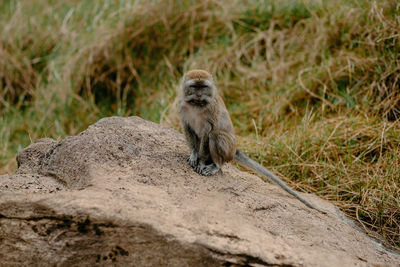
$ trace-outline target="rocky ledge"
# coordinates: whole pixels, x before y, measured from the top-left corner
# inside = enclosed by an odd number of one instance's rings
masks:
[[[400,266],[400,256],[389,251],[353,226],[350,220],[346,220],[334,206],[314,196],[307,194],[301,194],[319,208],[330,211],[326,216],[308,208],[275,185],[264,182],[256,176],[240,171],[228,164],[216,176],[204,177],[196,174],[186,162],[188,150],[182,135],[171,129],[134,117],[125,118],[113,117],[102,119],[80,134],[57,141],[50,139],[41,139],[21,151],[17,158],[19,167],[15,174],[0,176],[0,257],[2,266],[28,265],[85,266],[107,265],[136,266],[360,266]]]

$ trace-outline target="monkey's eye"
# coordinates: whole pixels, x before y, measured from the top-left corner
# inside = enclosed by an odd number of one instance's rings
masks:
[[[189,86],[195,89],[200,89],[207,88],[207,85],[197,84]]]

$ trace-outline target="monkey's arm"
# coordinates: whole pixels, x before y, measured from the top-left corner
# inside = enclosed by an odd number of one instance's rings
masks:
[[[212,175],[216,173],[220,170],[220,166],[217,162],[212,162],[210,153],[210,149],[209,145],[210,139],[209,135],[205,135],[201,140],[200,142],[199,161],[197,166],[195,169],[196,172],[202,175],[207,176]],[[208,162],[211,160],[211,163]]]
[[[276,183],[282,188],[289,193],[305,204],[307,206],[320,212],[324,214],[328,213],[327,212],[320,210],[303,198],[297,193],[288,186],[280,179],[271,172],[269,171],[265,168],[245,155],[242,151],[238,150],[236,150],[235,159],[235,161],[244,166],[252,170],[261,175],[270,179]]]
[[[199,154],[198,163],[195,169],[196,172],[202,175],[208,176],[217,173],[220,169],[220,165],[217,165],[219,164],[213,162],[209,163],[211,159],[210,150],[210,133],[212,129],[211,123],[209,123],[204,127],[204,130],[203,134],[200,138],[199,149]]]
[[[200,141],[198,137],[194,131],[190,126],[189,124],[185,124],[183,128],[184,129],[184,133],[190,148],[190,155],[188,159],[189,166],[196,167],[198,163]]]
[[[205,163],[207,160],[209,156],[209,138],[208,134],[204,134],[201,138],[200,140],[199,147],[199,168],[200,166],[201,165],[205,165]]]

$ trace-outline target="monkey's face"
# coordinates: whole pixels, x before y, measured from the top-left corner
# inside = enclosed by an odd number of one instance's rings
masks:
[[[215,97],[215,91],[216,89],[211,76],[208,72],[200,70],[193,70],[186,73],[183,80],[182,87],[184,96],[184,100],[191,105],[198,106],[202,107],[210,103]]]

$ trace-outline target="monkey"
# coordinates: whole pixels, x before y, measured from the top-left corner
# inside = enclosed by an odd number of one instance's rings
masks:
[[[178,111],[181,124],[185,137],[190,149],[190,155],[187,160],[190,166],[199,174],[206,176],[215,175],[220,169],[223,164],[233,160],[246,168],[251,170],[273,181],[286,191],[302,202],[307,206],[320,212],[326,214],[326,212],[317,208],[302,197],[271,172],[244,154],[243,152],[236,148],[236,142],[233,125],[229,114],[224,102],[217,92],[215,83],[211,74],[207,71],[194,69],[185,73],[181,81],[178,99]]]

